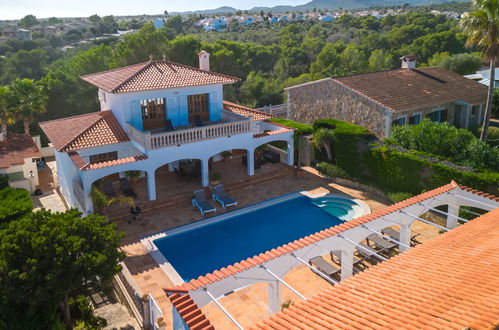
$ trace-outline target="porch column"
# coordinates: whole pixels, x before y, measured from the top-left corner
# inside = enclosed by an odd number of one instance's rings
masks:
[[[399,250],[400,252],[404,251],[408,249],[406,246],[410,246],[411,230],[410,224],[403,224],[401,225],[400,226],[400,241]]]
[[[268,311],[270,315],[274,314],[280,311],[281,307],[281,290],[280,285],[278,281],[269,281],[268,284]]]
[[[447,217],[446,226],[448,229],[452,229],[458,226],[458,219],[454,216],[458,216],[459,212],[459,206],[450,205],[449,203],[447,213],[448,213]]]
[[[287,146],[288,150],[287,155],[287,165],[292,166],[294,165],[294,139],[292,135],[291,137],[288,141]]]
[[[92,184],[85,184],[84,182],[83,187],[83,195],[84,205],[81,205],[81,206],[86,214],[90,214],[93,213],[93,204],[92,200],[91,195]]]
[[[253,149],[247,151],[247,172],[249,176],[255,175],[254,174],[254,151]]]
[[[342,281],[352,276],[353,272],[353,261],[354,255],[353,257],[354,246],[352,245],[353,246],[346,248],[348,249],[341,250],[341,281]]]
[[[150,170],[148,171],[147,172],[147,176],[148,196],[148,200],[150,200],[151,201],[156,200],[156,195],[155,176],[155,170]]]
[[[202,170],[201,168],[202,184],[203,187],[207,187],[209,184],[209,158],[205,160],[201,160]]]

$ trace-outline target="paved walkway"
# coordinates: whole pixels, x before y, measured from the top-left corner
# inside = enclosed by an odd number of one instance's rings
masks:
[[[102,330],[139,330],[140,328],[136,320],[129,313],[125,306],[118,303],[112,303],[114,304],[109,304],[94,310],[94,315],[104,318],[108,322],[106,327]]]

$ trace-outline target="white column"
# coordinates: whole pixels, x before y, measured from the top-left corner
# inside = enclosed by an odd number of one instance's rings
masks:
[[[400,252],[404,251],[408,249],[406,246],[410,246],[411,232],[411,228],[409,224],[404,224],[400,225],[400,241],[399,250]]]
[[[83,187],[84,203],[85,205],[84,206],[82,205],[86,214],[90,214],[93,213],[93,204],[91,196],[91,193],[92,183],[86,184],[84,182]]]
[[[294,141],[293,136],[291,136],[288,141],[287,146],[288,150],[287,157],[288,157],[287,161],[287,165],[292,166],[294,165]]]
[[[248,150],[247,153],[247,172],[249,176],[255,175],[254,174],[254,150]]]
[[[459,206],[450,205],[449,203],[447,214],[448,212],[446,226],[448,229],[452,229],[458,226],[458,219],[454,216],[458,216],[459,212]]]
[[[202,170],[201,168],[202,184],[203,187],[207,187],[209,184],[209,158],[205,160],[201,160]]]
[[[281,290],[280,285],[278,281],[269,281],[268,284],[268,311],[270,315],[274,314],[280,311],[281,307]]]
[[[147,172],[147,176],[148,196],[148,200],[152,201],[155,200],[156,200],[156,194],[155,175],[155,170],[150,170],[148,171]]]
[[[352,276],[353,272],[353,254],[354,248],[353,246],[341,251],[341,281],[342,281]]]

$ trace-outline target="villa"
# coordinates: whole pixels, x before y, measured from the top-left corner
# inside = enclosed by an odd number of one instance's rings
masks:
[[[223,100],[223,85],[238,82],[239,78],[209,71],[209,54],[203,50],[199,55],[200,68],[192,67],[163,60],[147,62],[84,76],[82,79],[98,88],[101,111],[39,123],[56,150],[55,155],[61,191],[68,205],[76,207],[86,213],[94,212],[90,193],[94,182],[102,179],[113,182],[126,178],[126,172],[137,171],[147,178],[147,194],[149,200],[156,200],[156,177],[158,168],[165,166],[170,174],[178,171],[182,162],[190,162],[201,174],[200,187],[207,187],[209,183],[209,170],[211,162],[220,161],[222,152],[236,150],[245,154],[248,176],[254,175],[255,164],[255,148],[273,141],[284,141],[287,145],[287,163],[293,165],[293,130],[265,121],[272,116]]]

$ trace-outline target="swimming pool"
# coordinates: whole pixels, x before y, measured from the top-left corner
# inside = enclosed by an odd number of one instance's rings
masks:
[[[256,205],[219,216],[200,221],[197,226],[188,225],[174,230],[165,232],[164,237],[151,241],[162,255],[185,282],[274,248],[349,220],[363,212],[357,203],[349,199],[336,197],[311,198],[301,194],[296,194],[272,203],[264,202],[262,206]],[[212,221],[220,216],[221,220]]]

